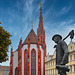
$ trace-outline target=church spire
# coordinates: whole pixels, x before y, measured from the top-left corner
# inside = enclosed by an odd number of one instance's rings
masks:
[[[40,3],[40,14],[39,21],[39,25],[37,31],[37,36],[39,40],[39,41],[42,45],[44,49],[45,50],[46,50],[45,37],[45,31],[43,26],[43,22],[42,13],[42,3]]]
[[[39,29],[40,27],[43,31],[43,22],[42,18],[43,20],[42,13],[42,3],[40,3],[40,12],[39,23]]]

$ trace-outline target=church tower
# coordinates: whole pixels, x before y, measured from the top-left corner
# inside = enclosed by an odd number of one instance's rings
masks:
[[[45,36],[45,31],[43,26],[43,22],[42,11],[42,3],[40,3],[40,14],[39,21],[39,25],[37,31],[37,36],[39,39],[40,44],[41,43],[43,48],[45,52],[46,55],[46,49]]]
[[[42,12],[42,4],[40,4],[40,15],[39,26],[37,30],[37,36],[35,33],[33,29],[31,29],[31,30],[26,38],[22,44],[22,37],[20,40],[17,50],[13,52],[11,48],[11,53],[10,68],[10,74],[8,75],[45,75],[45,59],[46,51],[45,36],[45,31],[43,27]]]

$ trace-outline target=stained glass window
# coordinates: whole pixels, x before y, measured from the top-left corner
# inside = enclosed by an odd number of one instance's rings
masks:
[[[35,65],[36,61],[35,59],[36,53],[35,55],[35,50],[32,50],[31,57],[31,75],[36,75],[36,67],[35,69],[36,65],[36,63]]]
[[[26,49],[25,52],[25,75],[29,75],[27,74],[28,70],[28,53]]]
[[[18,75],[18,68],[16,68],[16,75]]]

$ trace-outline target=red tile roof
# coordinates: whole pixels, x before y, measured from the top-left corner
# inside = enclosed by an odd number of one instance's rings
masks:
[[[10,70],[10,66],[0,66],[0,71],[9,71]]]
[[[24,42],[23,45],[26,44],[28,44],[28,39],[30,39],[30,43],[33,44],[34,44],[38,43],[38,39],[33,29],[31,29],[31,30]]]

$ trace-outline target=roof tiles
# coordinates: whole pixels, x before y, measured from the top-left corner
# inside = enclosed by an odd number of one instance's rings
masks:
[[[28,44],[28,39],[30,39],[30,43],[33,44],[34,42],[34,44],[38,43],[38,39],[33,29],[31,29],[30,33],[28,35],[23,44]]]

